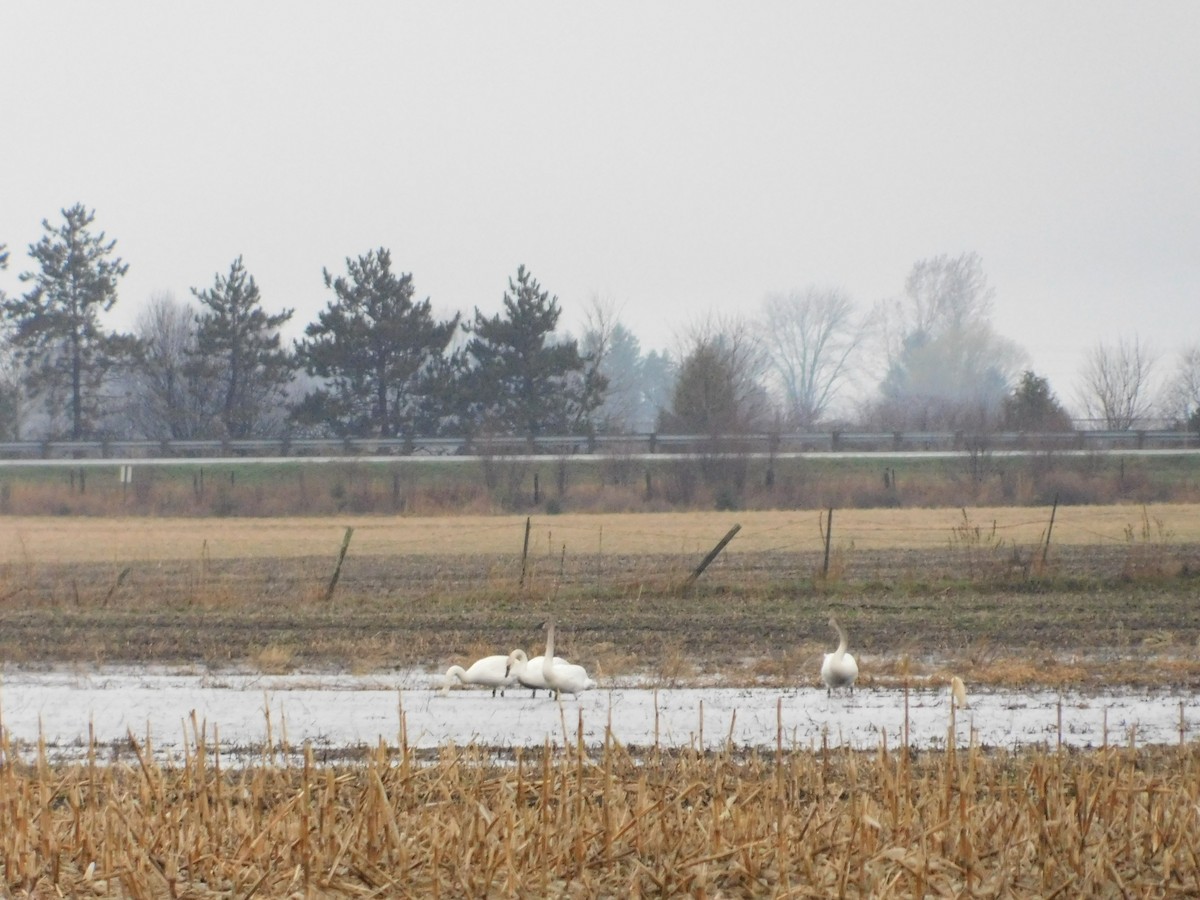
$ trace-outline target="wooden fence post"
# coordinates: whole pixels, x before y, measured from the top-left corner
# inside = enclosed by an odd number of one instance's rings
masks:
[[[824,558],[822,572],[822,580],[827,579],[828,575],[829,564],[831,543],[832,523],[833,508],[831,506],[828,510],[827,524],[825,530]]]
[[[1050,519],[1046,533],[1046,537],[1043,548],[1042,559],[1042,564],[1045,565],[1047,561],[1049,547],[1058,503],[1060,496],[1056,493],[1053,504]]]
[[[531,517],[527,517],[525,525],[520,577],[519,586],[523,588],[525,586],[527,563],[531,526]]]
[[[347,526],[335,568],[328,586],[325,593],[324,599],[326,603],[331,602],[336,585],[339,579],[342,566],[354,530],[352,526]]]
[[[705,557],[694,571],[688,577],[680,588],[680,594],[685,596],[702,573],[720,553],[741,528],[741,524],[735,524],[729,531]]]

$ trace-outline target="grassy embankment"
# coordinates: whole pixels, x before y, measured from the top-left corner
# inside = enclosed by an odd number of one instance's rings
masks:
[[[648,458],[614,455],[599,460],[570,458],[529,460],[516,458],[382,459],[319,463],[287,460],[250,464],[221,459],[199,464],[133,465],[133,483],[121,484],[116,463],[84,466],[0,465],[0,515],[321,516],[340,514],[401,514],[431,516],[463,514],[597,512],[619,513],[725,509],[822,509],[1050,505],[1057,497],[1063,505],[1130,503],[1200,502],[1200,457],[1185,454],[1004,456],[984,452],[950,458],[933,456],[832,458],[820,455],[769,460],[735,455],[688,459]]]

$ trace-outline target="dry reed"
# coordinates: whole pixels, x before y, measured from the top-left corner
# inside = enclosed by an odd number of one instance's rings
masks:
[[[190,743],[181,762],[161,763],[147,742],[129,738],[136,763],[50,765],[44,756],[25,764],[8,754],[0,765],[0,877],[12,895],[173,896],[699,896],[1195,896],[1200,890],[1200,755],[1193,746],[1147,749],[1124,746],[1086,752],[953,750],[912,754],[884,743],[875,751],[777,749],[763,753],[630,750],[610,736],[602,749],[568,738],[559,746],[501,754],[487,748],[445,746],[431,759],[408,752],[402,728],[396,747],[376,746],[359,764],[320,765],[309,747],[289,760],[265,750],[258,762],[232,769],[193,719]]]

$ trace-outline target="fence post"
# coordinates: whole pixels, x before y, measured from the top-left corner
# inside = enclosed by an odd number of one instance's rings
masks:
[[[523,588],[525,585],[529,543],[531,527],[531,517],[527,517],[525,525],[520,577],[519,586]]]
[[[681,595],[686,595],[697,579],[732,539],[741,528],[741,524],[735,524],[729,531],[705,557],[698,566],[684,582],[680,590]]]
[[[824,556],[822,572],[822,580],[827,579],[828,574],[831,544],[832,522],[833,509],[831,506],[828,510],[827,524],[825,530]]]
[[[1045,565],[1047,561],[1048,551],[1050,545],[1051,535],[1054,523],[1057,507],[1059,500],[1059,495],[1056,493],[1053,503],[1051,514],[1046,534],[1045,542],[1043,547],[1042,560],[1042,564]]]
[[[343,540],[333,574],[324,596],[326,604],[332,599],[336,585],[339,579],[341,570],[354,529],[351,526],[346,528]]]

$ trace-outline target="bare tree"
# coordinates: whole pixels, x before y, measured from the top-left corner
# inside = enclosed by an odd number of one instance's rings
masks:
[[[1200,430],[1200,342],[1185,348],[1180,354],[1175,371],[1166,387],[1161,405],[1163,413],[1177,423],[1191,430]]]
[[[216,417],[219,406],[217,384],[201,377],[190,361],[196,352],[196,312],[190,303],[179,301],[171,292],[154,293],[135,321],[135,333],[141,349],[132,371],[128,415],[134,428],[147,437],[161,439],[186,439],[220,435]]]
[[[0,440],[18,440],[20,436],[23,406],[23,396],[17,356],[11,342],[10,325],[0,316]],[[6,245],[0,243],[0,270],[6,269],[9,254]],[[0,305],[5,301],[5,292],[0,288]]]
[[[631,417],[635,399],[637,372],[626,367],[613,371],[614,342],[620,338],[623,330],[613,300],[594,294],[585,313],[583,334],[579,342],[579,352],[587,361],[587,370],[604,375],[607,382],[603,400],[596,409],[595,417],[602,430],[622,430]]]
[[[0,440],[19,440],[27,412],[27,402],[23,386],[22,372],[19,360],[11,345],[7,325],[0,321]]]
[[[994,293],[988,285],[978,255],[966,253],[954,258],[944,255],[916,263],[906,282],[905,299],[894,301],[879,313],[887,326],[888,369],[881,382],[875,407],[868,415],[877,425],[888,428],[964,428],[987,430],[1001,418],[1003,404],[1021,370],[1026,354],[1013,342],[996,334],[989,319]]]
[[[1151,380],[1156,361],[1153,354],[1136,334],[1131,338],[1122,338],[1115,344],[1100,343],[1091,350],[1086,358],[1079,390],[1079,399],[1087,417],[1100,422],[1109,430],[1130,430],[1141,420],[1146,418],[1152,413]]]
[[[967,252],[955,257],[945,254],[916,262],[906,281],[905,289],[910,317],[908,330],[923,332],[931,336],[947,330],[961,330],[976,322],[990,320],[995,292],[987,282],[980,257],[975,252]]]
[[[847,295],[836,289],[821,289],[810,286],[801,291],[770,295],[763,301],[760,336],[771,378],[782,399],[789,425],[802,429],[810,429],[822,418],[846,381],[852,356],[864,340],[865,326],[855,321],[855,306]]]

